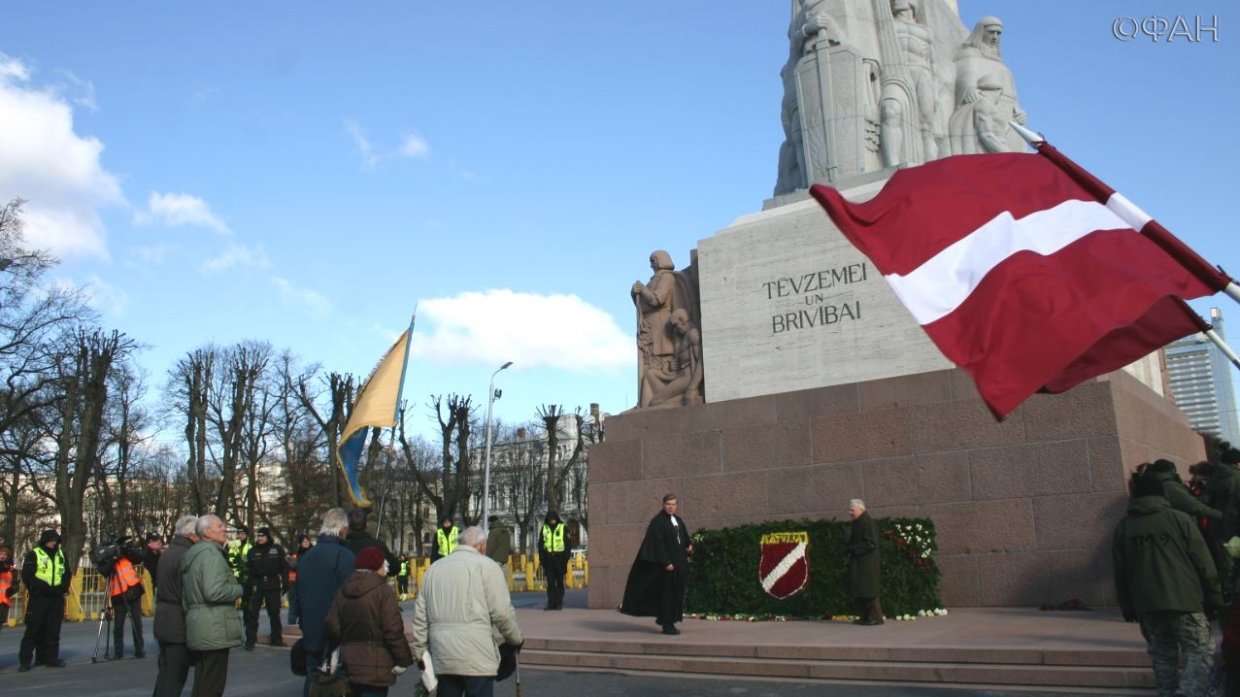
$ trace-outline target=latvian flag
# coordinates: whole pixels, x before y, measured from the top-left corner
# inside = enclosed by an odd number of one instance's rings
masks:
[[[1183,302],[1226,288],[1229,278],[1196,255],[1133,204],[1043,142],[1037,154],[1014,153],[955,156],[897,172],[872,201],[851,204],[832,188],[816,184],[810,190],[845,236],[872,261],[943,354],[971,375],[988,407],[1001,419],[1036,391],[1061,392],[1091,378],[1122,367],[1183,336],[1207,327]]]

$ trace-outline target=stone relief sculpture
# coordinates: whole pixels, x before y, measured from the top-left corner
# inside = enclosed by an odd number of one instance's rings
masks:
[[[1026,150],[1025,142],[1010,127],[1009,120],[1024,125],[1028,118],[1018,105],[1014,80],[1010,70],[1003,62],[1000,54],[1001,22],[997,17],[984,17],[978,22],[967,40],[960,48],[956,57],[955,109],[949,124],[952,154],[964,154],[990,152],[1018,152]]]
[[[954,154],[1024,149],[1024,145],[1006,123],[1011,120],[1023,123],[1025,116],[1017,104],[1014,80],[998,54],[1002,24],[994,17],[983,18],[971,36],[961,23],[954,0],[792,0],[788,58],[780,72],[784,93],[780,108],[784,140],[780,147],[775,197],[807,188],[812,183],[846,184],[861,175],[891,167],[915,165]]]
[[[639,407],[670,406],[701,403],[703,376],[696,286],[690,274],[676,270],[669,254],[661,249],[650,254],[650,264],[654,273],[648,283],[636,281],[631,288],[631,295],[637,311],[637,341],[639,357]]]
[[[917,3],[912,0],[875,0],[875,11],[882,62],[882,86],[880,100],[880,150],[883,166],[888,167],[906,164],[919,164],[936,158],[938,154],[935,130],[937,102],[931,31],[922,24]]]
[[[673,355],[670,361],[656,364],[642,374],[641,394],[649,396],[649,401],[641,406],[656,408],[683,406],[703,403],[703,370],[700,332],[690,318],[689,312],[684,308],[677,308],[671,313],[670,326],[676,338]]]

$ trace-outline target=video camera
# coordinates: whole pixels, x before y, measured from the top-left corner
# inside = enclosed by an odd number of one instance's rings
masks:
[[[132,538],[128,536],[122,536],[107,539],[90,550],[88,555],[91,562],[98,567],[111,567],[119,561],[122,555],[127,555],[126,542]]]

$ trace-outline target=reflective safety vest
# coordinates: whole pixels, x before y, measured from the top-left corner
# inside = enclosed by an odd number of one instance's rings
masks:
[[[296,582],[297,575],[296,566],[297,561],[301,555],[298,552],[291,555],[292,564],[291,562],[288,578],[288,581],[290,585]]]
[[[131,588],[140,585],[141,582],[135,567],[129,559],[122,557],[115,565],[114,572],[108,582],[108,589],[110,598],[119,596]]]
[[[34,550],[37,565],[35,577],[54,588],[61,585],[65,574],[65,558],[62,550],[58,547],[55,556],[50,556],[42,546],[37,546]]]
[[[566,525],[562,522],[553,528],[546,523],[542,528],[543,549],[548,552],[561,552],[565,551],[565,545]]]
[[[5,572],[0,572],[0,605],[11,606],[12,601],[7,592],[13,584],[14,571],[10,570]]]
[[[459,529],[454,525],[449,533],[445,533],[444,529],[440,527],[437,532],[437,538],[438,548],[440,556],[447,556],[454,550],[457,545],[457,538],[460,533]]]
[[[252,547],[252,543],[248,540],[235,546],[229,548],[228,557],[228,564],[233,572],[234,576],[240,581],[245,580],[248,576],[247,562],[249,552]]]
[[[410,562],[407,560],[400,562],[398,576],[403,577],[408,577],[410,574]]]

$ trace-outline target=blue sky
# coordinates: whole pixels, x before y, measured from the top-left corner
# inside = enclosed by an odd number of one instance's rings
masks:
[[[0,55],[0,198],[26,197],[28,235],[63,258],[57,279],[88,286],[106,322],[148,345],[140,359],[157,387],[176,358],[205,343],[261,339],[334,370],[366,374],[419,306],[418,332],[404,396],[423,405],[432,393],[472,393],[483,406],[489,374],[506,360],[516,363],[496,381],[504,391],[495,415],[508,423],[530,420],[541,403],[623,410],[636,401],[634,314],[627,289],[649,277],[648,253],[666,248],[679,267],[699,240],[758,209],[774,185],[789,4],[781,0],[577,2],[546,0],[495,7],[455,2],[67,2],[7,1]],[[1214,263],[1240,274],[1232,200],[1239,188],[1240,136],[1232,123],[1240,109],[1240,8],[1222,0],[1057,0],[1018,2],[959,0],[964,24],[993,13],[1005,21],[1004,49],[1032,128],[1143,207]],[[1117,18],[1174,17],[1215,22],[1219,41],[1119,41],[1111,34]],[[1240,328],[1240,308],[1220,297],[1196,306],[1217,305]]]

